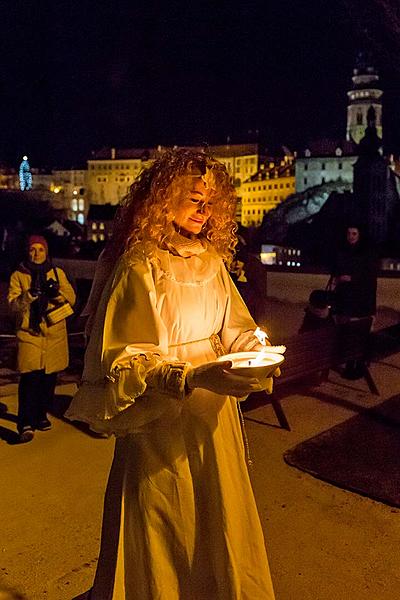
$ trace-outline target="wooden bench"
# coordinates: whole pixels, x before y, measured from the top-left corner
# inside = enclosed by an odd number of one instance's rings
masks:
[[[279,397],[281,388],[286,385],[296,383],[306,385],[317,385],[327,380],[331,369],[337,370],[346,362],[352,360],[359,360],[362,365],[362,376],[365,380],[371,393],[379,395],[380,394],[369,370],[370,350],[372,316],[340,325],[332,325],[316,330],[295,335],[283,341],[286,346],[285,359],[281,369],[282,375],[274,380],[274,392],[266,397],[272,405],[280,426],[285,429],[290,430],[289,424],[280,403]],[[243,407],[244,411],[252,408],[257,401],[265,403],[265,392],[259,392],[250,395],[249,400]]]

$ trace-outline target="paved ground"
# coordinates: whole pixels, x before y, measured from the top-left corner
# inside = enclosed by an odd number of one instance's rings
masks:
[[[282,457],[285,450],[351,416],[361,407],[369,407],[400,392],[400,353],[372,366],[372,371],[382,395],[378,398],[371,395],[364,382],[345,382],[335,374],[319,389],[310,389],[306,396],[293,393],[283,399],[282,404],[292,428],[291,433],[278,428],[270,404],[246,412],[247,431],[254,462],[252,477],[267,544],[277,600],[397,600],[400,596],[400,556],[398,549],[400,534],[400,510],[382,504],[322,482],[287,465]],[[23,589],[29,599],[69,600],[89,587],[94,573],[98,552],[103,494],[113,449],[113,441],[95,438],[62,420],[61,414],[76,386],[66,380],[59,388],[51,432],[39,432],[30,444],[14,445],[15,438],[16,384],[11,374],[0,389],[3,412],[0,416],[1,493],[0,498],[1,529],[0,540],[0,581]],[[287,330],[297,326],[298,313],[290,321],[290,312],[275,301],[272,312]]]

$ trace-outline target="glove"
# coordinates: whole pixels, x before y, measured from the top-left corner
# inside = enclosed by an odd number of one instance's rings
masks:
[[[25,292],[25,298],[27,302],[31,303],[37,300],[41,294],[41,292],[39,289],[35,288],[30,288],[26,294]]]
[[[215,393],[223,395],[229,395],[237,397],[242,397],[246,396],[252,392],[261,391],[262,388],[256,378],[251,378],[234,373],[229,370],[232,365],[231,361],[216,361],[195,367],[189,371],[186,377],[186,384],[190,391],[196,387],[206,389]]]

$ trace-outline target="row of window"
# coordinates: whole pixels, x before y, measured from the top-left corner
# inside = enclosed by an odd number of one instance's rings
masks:
[[[91,226],[92,230],[98,230],[96,229],[103,230],[105,229],[105,225],[104,222],[100,222],[98,225],[96,222],[93,222]]]
[[[326,183],[326,179],[325,177],[321,177],[321,179],[320,183],[322,184]],[[308,179],[306,176],[303,181],[305,186],[306,185],[308,184]],[[314,182],[313,185],[318,185],[318,184]]]
[[[98,233],[94,233],[91,235],[91,239],[93,242],[104,241],[105,241],[105,237],[104,233],[96,234]]]
[[[263,215],[267,213],[268,211],[265,209],[244,209],[242,212],[243,215],[254,215],[258,214],[259,215]]]
[[[99,169],[100,170],[128,170],[132,169],[137,171],[141,168],[141,164],[123,164],[125,165],[119,164],[112,164],[108,163],[106,164],[91,164],[90,167],[91,170]]]
[[[354,91],[356,92],[352,92],[351,97],[352,100],[363,97],[368,97],[371,95],[370,91]]]
[[[261,203],[266,202],[279,201],[284,199],[284,197],[279,195],[274,195],[276,196],[271,196],[255,198],[247,198],[243,197],[242,200],[242,204],[254,202],[252,203]]]
[[[337,166],[339,170],[343,169],[343,163],[338,161]],[[325,170],[326,168],[326,163],[321,163],[321,170]],[[308,169],[308,163],[305,163],[304,166],[304,171],[307,171]],[[330,163],[329,167],[335,164],[337,163]],[[314,168],[318,169],[318,168],[315,164]]]
[[[115,177],[115,182],[129,182],[134,180],[134,178],[130,176],[118,176],[120,177]],[[97,182],[100,183],[108,182],[108,176],[97,176]]]
[[[243,160],[243,163],[256,164],[256,157],[250,157],[248,158],[236,158],[237,165],[238,164],[240,164]]]
[[[294,183],[285,183],[287,184],[280,183],[279,185],[277,184],[271,185],[273,184],[265,185],[261,185],[249,187],[247,187],[247,191],[256,191],[276,189],[281,189],[288,188],[292,187],[293,189],[295,187]]]

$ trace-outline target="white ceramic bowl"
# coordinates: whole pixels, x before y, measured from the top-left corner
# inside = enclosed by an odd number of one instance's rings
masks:
[[[257,378],[262,383],[266,379],[272,376],[274,372],[284,361],[284,356],[281,354],[265,351],[261,352],[240,352],[223,355],[216,360],[221,361],[231,361],[232,365],[231,370],[240,375]]]

